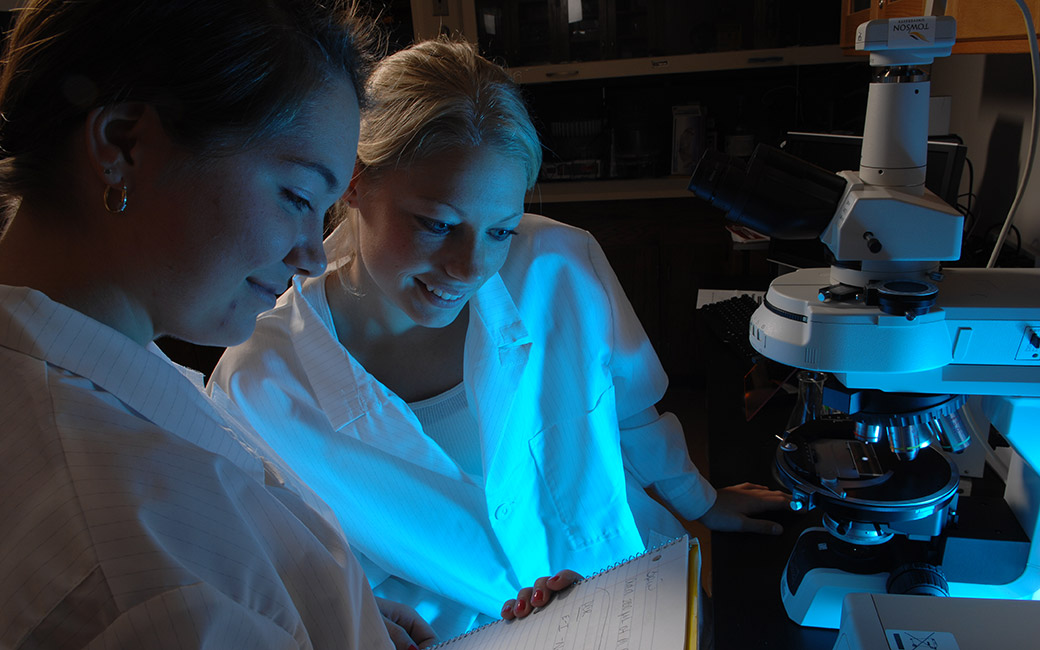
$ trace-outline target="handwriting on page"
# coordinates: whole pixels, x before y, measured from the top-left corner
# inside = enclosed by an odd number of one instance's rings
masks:
[[[451,649],[479,648],[487,650],[673,650],[683,647],[686,621],[687,545],[676,543],[645,555],[580,583],[558,596],[546,607],[521,620],[499,623],[452,642]]]

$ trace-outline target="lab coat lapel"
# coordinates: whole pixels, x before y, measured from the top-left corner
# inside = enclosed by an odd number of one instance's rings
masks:
[[[304,282],[297,276],[293,278],[294,286],[289,295],[289,338],[318,403],[334,430],[339,430],[363,416],[367,408],[361,397],[362,376],[367,374],[335,337],[332,324],[324,322],[310,301],[319,298],[310,294],[324,291],[325,276],[309,279]]]
[[[435,442],[422,432],[421,424],[406,403],[367,372],[335,337],[330,323],[324,323],[310,303],[312,291],[324,291],[324,276],[296,284],[290,320],[291,338],[297,342],[295,348],[317,399],[331,426],[340,435],[347,435],[388,454],[446,476],[461,479],[465,475],[453,460]]]
[[[349,427],[343,431],[348,430],[361,441],[386,453],[434,472],[456,480],[468,480],[465,474],[440,446],[422,431],[422,426],[409,406],[399,397],[373,378],[364,388],[363,398],[367,405],[366,417],[371,419],[371,424],[365,426]]]
[[[514,303],[500,276],[495,274],[475,295],[471,301],[471,315],[476,315],[468,329],[465,350],[465,381],[468,393],[467,398],[475,408],[475,416],[481,425],[483,462],[486,476],[491,476],[497,471],[496,463],[508,462],[508,454],[501,460],[498,453],[509,428],[510,414],[530,353],[531,339]]]

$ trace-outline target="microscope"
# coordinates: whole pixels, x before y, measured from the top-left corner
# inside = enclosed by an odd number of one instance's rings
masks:
[[[821,239],[834,260],[829,268],[805,268],[775,278],[750,321],[751,346],[766,357],[798,370],[798,404],[775,452],[775,476],[792,493],[792,508],[822,511],[822,523],[801,533],[784,570],[780,593],[789,618],[803,626],[839,628],[845,595],[898,593],[987,599],[1040,600],[1040,269],[943,268],[960,257],[964,216],[924,187],[929,99],[928,63],[951,52],[957,25],[952,17],[931,16],[868,21],[857,29],[856,49],[869,52],[873,76],[869,89],[859,170],[833,174],[771,147],[760,146],[747,162],[708,151],[691,177],[690,190],[724,210],[728,219],[778,239]],[[972,445],[984,445],[1002,438],[1011,449],[1003,492],[990,500],[960,495],[961,473],[956,460]]]

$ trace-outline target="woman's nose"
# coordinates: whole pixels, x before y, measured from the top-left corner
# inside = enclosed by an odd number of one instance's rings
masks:
[[[474,283],[484,279],[489,261],[487,252],[481,244],[472,236],[459,237],[453,244],[446,258],[444,266],[446,273],[457,280],[468,283]]]
[[[323,243],[323,225],[319,225],[309,229],[301,241],[296,244],[285,258],[285,262],[294,270],[294,274],[300,274],[308,276],[317,276],[323,274],[327,266],[327,260]]]

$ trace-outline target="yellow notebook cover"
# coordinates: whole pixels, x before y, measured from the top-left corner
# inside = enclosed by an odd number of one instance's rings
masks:
[[[688,604],[686,650],[697,650],[698,646],[700,623],[700,578],[701,558],[698,540],[695,538],[689,542],[688,567],[688,585],[687,596]]]

